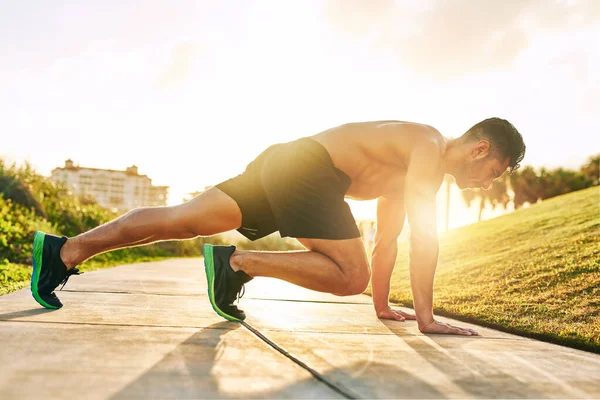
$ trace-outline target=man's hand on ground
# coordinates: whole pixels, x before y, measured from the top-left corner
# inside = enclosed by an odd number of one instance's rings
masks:
[[[381,319],[389,319],[393,320],[404,321],[407,319],[412,320],[416,320],[416,316],[399,310],[395,310],[388,306],[388,307],[382,310],[377,312],[377,317]]]
[[[447,323],[436,321],[435,320],[430,323],[419,329],[422,333],[442,334],[461,335],[474,336],[478,335],[478,332],[472,329],[459,327]]]

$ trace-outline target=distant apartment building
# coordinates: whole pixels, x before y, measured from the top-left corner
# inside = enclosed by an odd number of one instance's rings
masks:
[[[152,186],[152,180],[146,175],[139,175],[137,166],[128,167],[125,171],[82,167],[74,165],[71,159],[65,161],[64,167],[55,168],[51,174],[53,180],[66,184],[76,195],[93,197],[100,206],[123,212],[137,207],[156,206],[166,206],[169,186]]]
[[[213,186],[211,185],[204,187],[204,190],[200,191],[196,191],[188,193],[183,199],[183,202],[187,202],[191,200],[209,189]]]

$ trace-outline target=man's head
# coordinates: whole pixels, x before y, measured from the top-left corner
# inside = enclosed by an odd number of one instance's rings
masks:
[[[458,139],[468,151],[463,162],[453,173],[457,184],[461,189],[472,188],[479,188],[488,189],[494,179],[499,178],[508,168],[512,172],[517,169],[525,154],[526,147],[520,134],[513,125],[504,119],[496,118],[490,118],[477,123]]]

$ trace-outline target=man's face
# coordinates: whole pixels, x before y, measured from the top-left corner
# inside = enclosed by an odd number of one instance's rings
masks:
[[[455,176],[457,186],[461,189],[476,188],[481,188],[485,190],[489,189],[492,182],[503,174],[508,167],[509,160],[502,162],[491,153],[482,153],[480,152],[471,156],[462,166]]]

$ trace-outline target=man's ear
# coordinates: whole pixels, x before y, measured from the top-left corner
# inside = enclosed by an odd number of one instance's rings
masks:
[[[474,159],[481,159],[485,157],[489,154],[490,147],[490,143],[486,140],[480,140],[480,141],[476,143],[474,147],[472,148],[471,155]]]

